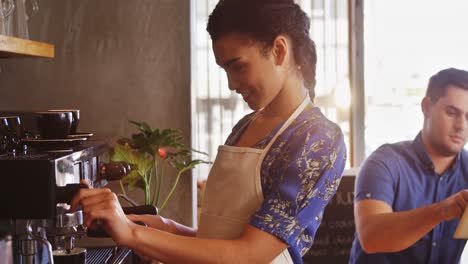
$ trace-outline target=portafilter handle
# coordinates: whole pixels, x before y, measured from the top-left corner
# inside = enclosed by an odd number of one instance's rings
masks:
[[[130,173],[131,169],[130,165],[124,162],[113,162],[109,163],[103,164],[99,167],[99,170],[97,182],[101,183],[97,187],[104,186],[103,182],[113,181],[120,180],[129,173]],[[80,189],[87,188],[89,186],[79,183],[74,184],[68,184],[65,186],[56,186],[56,203],[64,203],[69,204],[74,196],[78,193]]]
[[[130,173],[131,169],[130,165],[124,162],[111,162],[104,164],[100,165],[99,171],[98,180],[115,181],[121,180],[124,177]]]
[[[74,196],[78,193],[80,189],[87,189],[88,187],[87,185],[83,184],[79,183],[81,184],[68,184],[65,186],[57,186],[56,189],[56,203],[63,203],[70,204]]]

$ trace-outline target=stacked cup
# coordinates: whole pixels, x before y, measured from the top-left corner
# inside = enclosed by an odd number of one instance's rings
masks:
[[[0,116],[0,154],[11,153],[18,153],[18,151],[27,151],[26,145],[36,148],[46,149],[47,148],[58,148],[62,145],[69,145],[73,143],[80,144],[88,138],[75,136],[81,112],[77,109],[51,109],[53,110],[27,112],[25,117],[30,116],[32,113],[37,126],[29,128],[37,131],[39,135],[34,135],[22,126],[20,116],[16,115],[8,116]],[[25,125],[27,123],[25,119]]]
[[[79,110],[75,109],[55,109],[51,110],[36,112],[37,118],[37,126],[41,139],[65,139],[71,134],[75,134],[79,121]]]
[[[0,118],[0,155],[8,151],[17,150],[21,147],[21,140],[24,136],[24,131],[21,125],[20,116],[4,116]]]
[[[77,128],[79,123],[80,115],[80,110],[76,109],[50,109],[52,110],[47,110],[47,112],[58,113],[71,113],[71,121],[69,133],[66,135],[70,134],[74,134],[77,132]]]

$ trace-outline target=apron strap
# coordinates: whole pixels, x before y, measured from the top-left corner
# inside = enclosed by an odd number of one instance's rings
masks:
[[[286,130],[289,126],[295,119],[307,106],[311,101],[308,93],[305,97],[302,102],[296,109],[290,117],[286,120],[282,126],[273,137],[268,144],[264,149],[264,153],[268,151],[279,135]]]

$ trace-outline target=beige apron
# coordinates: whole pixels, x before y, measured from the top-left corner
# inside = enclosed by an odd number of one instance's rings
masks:
[[[219,146],[217,156],[208,178],[200,215],[200,221],[198,229],[197,236],[201,238],[222,239],[234,239],[239,238],[252,215],[259,209],[264,199],[261,186],[260,169],[264,158],[273,143],[277,138],[307,106],[310,101],[308,94],[301,104],[282,126],[264,149],[258,149],[246,147],[238,147],[223,145]],[[287,249],[286,249],[271,262],[275,264],[294,263],[291,258]]]

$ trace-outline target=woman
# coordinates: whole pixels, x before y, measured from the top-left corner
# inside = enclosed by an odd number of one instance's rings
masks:
[[[159,216],[124,216],[115,194],[106,189],[83,190],[73,199],[72,210],[80,204],[84,213],[85,225],[90,226],[95,220],[99,220],[117,243],[135,250],[143,255],[168,263],[302,263],[301,257],[311,246],[324,209],[338,186],[344,166],[346,151],[341,131],[337,126],[325,118],[310,100],[314,95],[316,54],[314,45],[308,34],[310,21],[306,15],[293,0],[221,0],[210,15],[207,28],[213,43],[213,50],[218,64],[226,71],[230,89],[240,94],[254,112],[244,117],[234,128],[225,145],[221,146],[209,176],[201,212],[199,229],[195,230]],[[150,228],[139,226],[131,221],[144,221]]]

